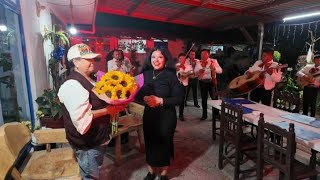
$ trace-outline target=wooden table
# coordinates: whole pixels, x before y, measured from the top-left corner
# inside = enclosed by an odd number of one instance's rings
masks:
[[[134,131],[138,132],[137,133],[140,146],[140,151],[143,152],[144,152],[143,130],[142,125],[142,120],[140,116],[137,116],[130,114],[129,115],[123,116],[119,118],[119,125],[123,125],[122,126],[118,128],[118,132],[111,137],[115,138],[115,164],[118,165],[120,164],[121,158],[121,134],[128,133]]]
[[[252,109],[257,112],[243,114],[243,120],[248,122],[256,126],[258,126],[259,114],[260,112],[264,114],[264,118],[265,122],[268,122],[273,124],[275,123],[284,122],[296,124],[295,125],[311,131],[319,133],[320,132],[320,128],[317,128],[301,123],[285,118],[281,117],[281,116],[286,114],[290,114],[290,112],[288,112],[274,108],[270,106],[268,106],[258,103],[254,103],[256,104],[242,104],[242,106]],[[315,167],[316,163],[316,155],[320,150],[320,139],[312,140],[308,141],[300,138],[296,136],[296,142],[302,146],[307,148],[311,150],[310,165]],[[214,109],[216,109],[221,110],[221,106],[222,100],[208,100],[208,106],[210,106]],[[215,140],[215,136],[216,126],[215,128],[216,120],[213,114],[212,125],[213,137]]]

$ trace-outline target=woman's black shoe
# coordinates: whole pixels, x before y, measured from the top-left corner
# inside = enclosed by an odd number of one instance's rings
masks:
[[[168,176],[160,176],[160,178],[158,179],[163,180],[169,180]]]
[[[143,180],[154,180],[156,176],[154,175],[156,174],[151,174],[149,171],[147,175]]]

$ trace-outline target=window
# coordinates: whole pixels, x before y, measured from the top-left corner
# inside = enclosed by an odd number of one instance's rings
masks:
[[[136,50],[137,53],[146,53],[146,40],[129,39],[119,39],[118,41],[118,45],[119,49],[123,50],[124,53],[128,53],[133,50]]]
[[[4,10],[4,16],[0,17],[2,21],[6,22],[7,30],[5,31],[0,31],[0,124],[13,121],[16,121],[20,119],[27,119],[30,115],[30,110],[28,98],[25,71],[23,59],[22,50],[19,21],[18,15],[5,7]]]

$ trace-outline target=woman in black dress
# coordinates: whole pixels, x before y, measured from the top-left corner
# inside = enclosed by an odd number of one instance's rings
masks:
[[[142,71],[144,75],[144,85],[141,89],[138,96],[146,103],[143,118],[143,126],[146,151],[146,161],[148,165],[148,173],[144,180],[152,180],[156,177],[155,172],[157,169],[161,169],[160,180],[168,180],[167,173],[171,158],[174,156],[174,152],[173,139],[177,121],[176,111],[175,106],[183,103],[183,90],[181,85],[177,78],[174,63],[167,50],[160,48],[154,48],[146,60]]]

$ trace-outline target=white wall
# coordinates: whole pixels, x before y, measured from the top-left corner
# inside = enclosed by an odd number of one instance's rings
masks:
[[[34,111],[35,113],[37,109],[37,105],[35,99],[42,94],[44,89],[49,88],[49,76],[47,70],[47,60],[49,56],[48,52],[51,52],[52,47],[50,43],[43,43],[43,38],[41,34],[40,26],[43,27],[43,24],[47,24],[51,30],[51,20],[50,11],[46,8],[40,12],[40,19],[36,13],[36,0],[20,0],[23,24],[25,39],[27,55],[28,65],[30,78],[30,82]],[[41,5],[46,6],[45,1],[41,1]]]

